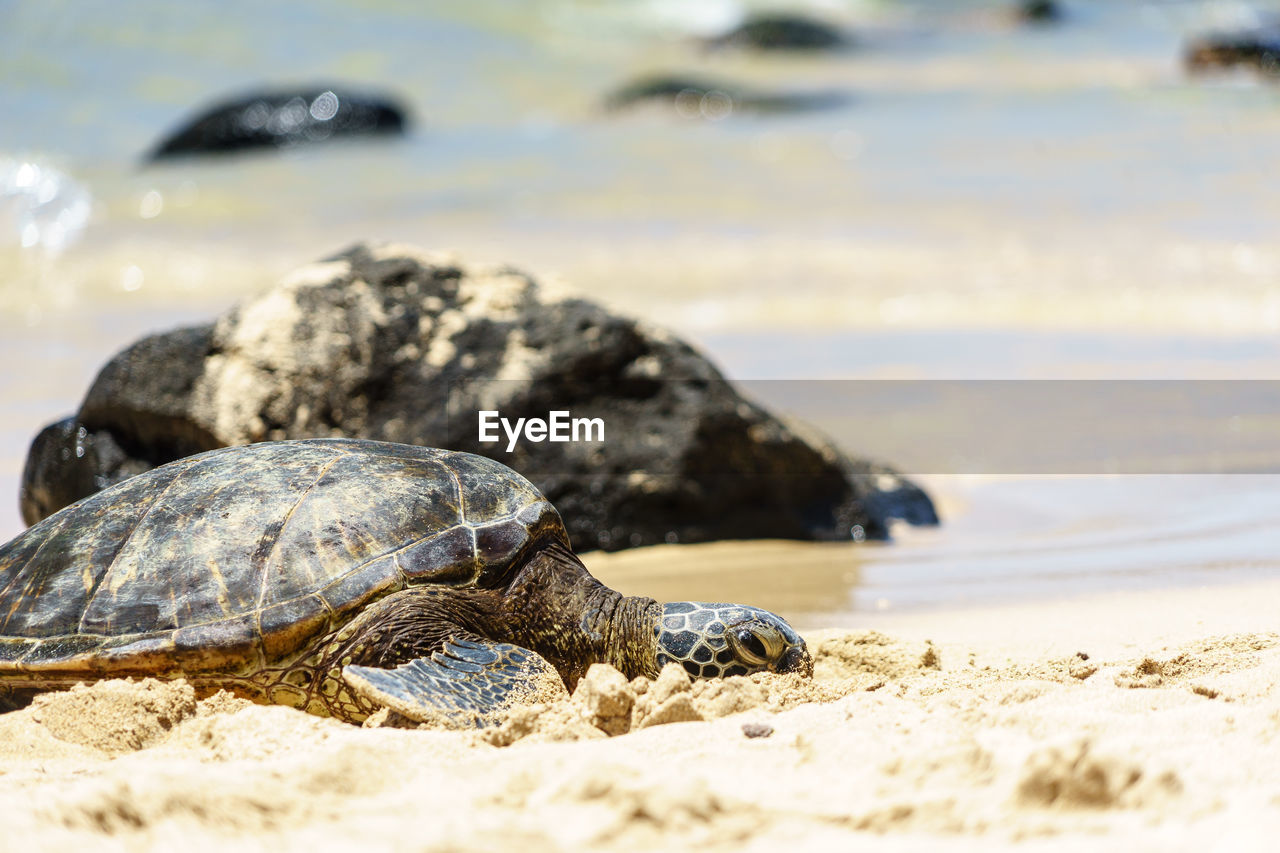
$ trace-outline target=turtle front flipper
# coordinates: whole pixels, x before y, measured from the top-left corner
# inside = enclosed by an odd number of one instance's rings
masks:
[[[523,703],[565,697],[567,692],[557,671],[544,659],[533,651],[510,644],[474,639],[452,638],[427,658],[417,658],[391,669],[352,665],[342,668],[344,680],[361,697],[416,722],[439,724],[452,728],[481,727],[498,724],[512,706]]]

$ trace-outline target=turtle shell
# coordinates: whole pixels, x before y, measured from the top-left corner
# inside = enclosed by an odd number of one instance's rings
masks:
[[[501,463],[471,454],[361,440],[323,439],[263,443],[217,450],[173,462],[120,483],[49,516],[0,549],[0,681],[63,682],[86,676],[220,672],[246,675],[302,650],[314,639],[341,626],[372,601],[411,585],[495,588],[503,586],[526,548],[549,535],[569,544],[559,514],[532,484]]]

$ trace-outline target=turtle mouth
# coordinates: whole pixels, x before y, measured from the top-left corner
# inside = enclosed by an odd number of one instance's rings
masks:
[[[776,671],[780,673],[797,673],[806,678],[813,676],[813,661],[804,644],[798,646],[794,646],[787,651],[778,662]]]

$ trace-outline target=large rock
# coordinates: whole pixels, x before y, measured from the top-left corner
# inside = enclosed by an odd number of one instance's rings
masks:
[[[850,460],[822,441],[807,439],[737,393],[702,355],[661,330],[615,315],[584,299],[546,294],[526,275],[510,269],[469,269],[448,258],[403,247],[359,247],[301,269],[264,294],[229,311],[211,325],[149,336],[115,356],[100,373],[75,416],[46,428],[33,443],[24,477],[21,509],[29,524],[88,493],[163,462],[219,446],[313,436],[352,436],[465,450],[493,457],[528,475],[558,506],[579,549],[613,548],[663,542],[772,537],[833,540],[885,536],[890,518],[936,523],[931,501],[918,488],[881,467]],[[495,410],[512,422],[561,410],[604,421],[604,441],[557,442],[483,443],[478,422],[480,410]]]

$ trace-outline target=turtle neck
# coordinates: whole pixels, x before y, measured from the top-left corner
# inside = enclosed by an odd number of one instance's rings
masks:
[[[623,597],[615,593],[618,597],[605,632],[604,656],[600,660],[611,664],[630,679],[640,676],[654,678],[658,675],[656,630],[662,613],[661,605],[653,599],[645,597]]]
[[[501,616],[493,621],[494,630],[508,641],[531,648],[555,666],[571,691],[593,663],[609,663],[629,677],[656,675],[656,639],[654,630],[660,616],[660,606],[653,599],[623,596],[595,579],[566,545],[555,540],[533,552],[501,597]]]

